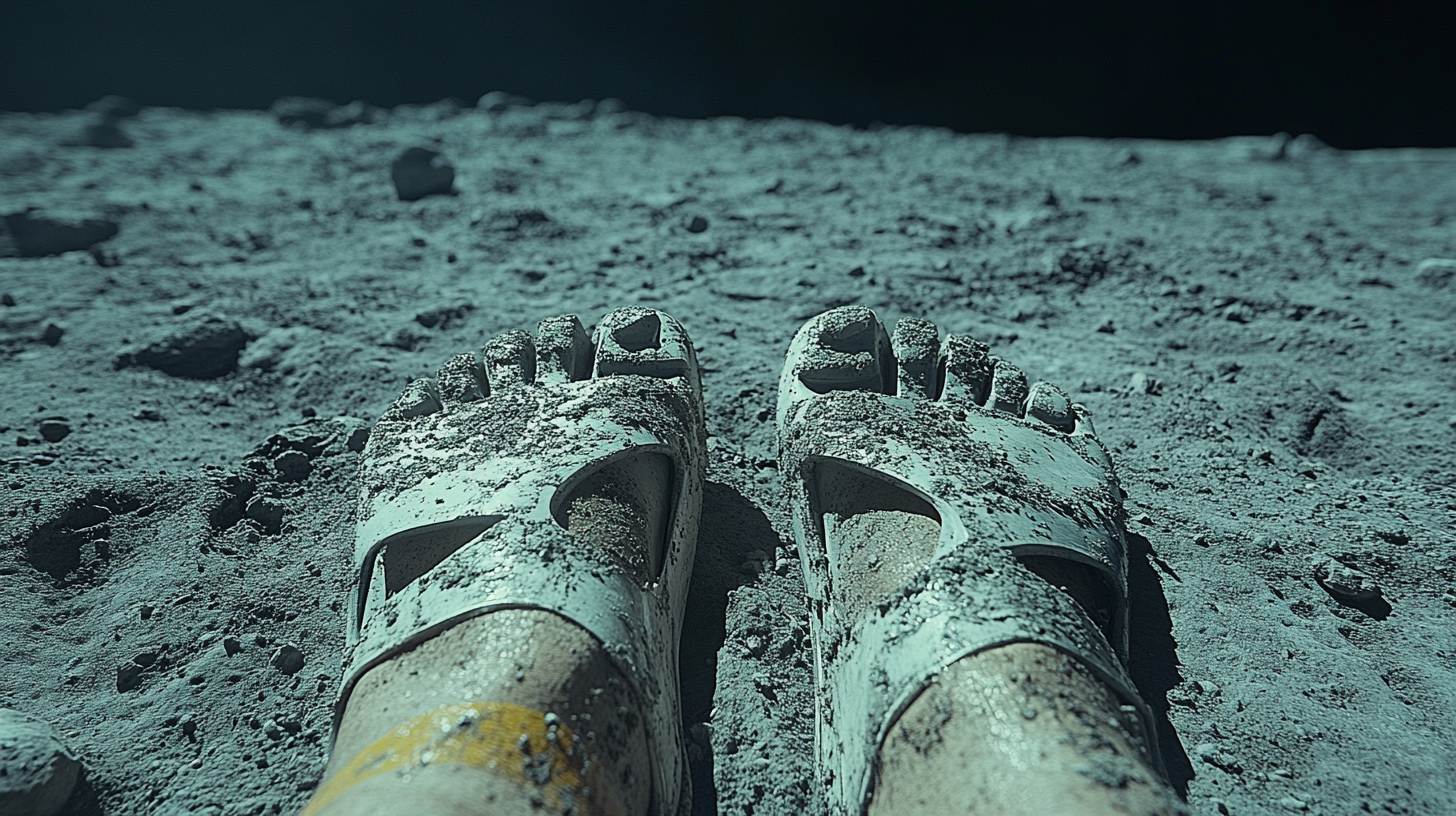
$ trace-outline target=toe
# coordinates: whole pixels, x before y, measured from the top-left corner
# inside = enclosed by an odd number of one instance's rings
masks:
[[[899,396],[919,398],[934,397],[938,389],[938,372],[940,345],[936,325],[928,321],[912,318],[904,318],[897,323],[892,340],[892,350],[898,363],[897,392]]]
[[[455,404],[479,401],[485,397],[488,388],[483,371],[474,355],[469,353],[462,353],[453,357],[440,367],[437,373],[438,391],[443,404]]]
[[[590,337],[576,315],[564,315],[543,320],[538,324],[536,338],[537,367],[536,378],[540,384],[554,384],[587,379],[591,373],[593,353]]]
[[[597,328],[593,339],[596,347],[595,374],[599,377],[626,374],[650,376],[666,379],[689,375],[694,371],[692,344],[684,328],[674,319],[662,312],[641,307],[625,307],[614,311],[605,316]]]
[[[896,390],[893,381],[887,382],[885,368],[892,355],[889,338],[883,325],[873,311],[860,305],[830,310],[810,320],[796,335],[790,351],[792,372],[804,386],[819,394],[834,390],[862,390],[891,394]]]
[[[1040,382],[1031,387],[1027,402],[1026,416],[1030,419],[1044,423],[1060,431],[1069,432],[1075,427],[1075,418],[1072,413],[1069,399],[1061,389],[1050,383]]]
[[[534,343],[530,335],[520,330],[510,330],[496,337],[485,346],[483,353],[490,390],[494,393],[534,382],[536,357]]]
[[[426,379],[418,379],[411,382],[385,413],[382,419],[413,419],[433,414],[442,410],[442,404],[436,392],[433,381]]]
[[[965,336],[954,335],[947,337],[942,347],[941,358],[944,368],[941,400],[961,400],[982,404],[985,400],[990,388],[993,368],[988,346]]]
[[[986,406],[1020,418],[1024,413],[1029,390],[1026,376],[1020,369],[1003,360],[994,358],[994,369],[990,396],[987,401]]]

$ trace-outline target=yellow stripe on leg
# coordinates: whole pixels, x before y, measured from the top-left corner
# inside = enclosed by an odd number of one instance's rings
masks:
[[[585,815],[595,811],[589,801],[591,793],[584,781],[586,760],[571,729],[552,714],[505,703],[479,702],[444,706],[401,725],[366,748],[317,790],[300,816],[313,816],[361,781],[390,772],[408,773],[424,766],[455,763],[491,771],[538,792],[546,803],[559,810],[571,809]]]

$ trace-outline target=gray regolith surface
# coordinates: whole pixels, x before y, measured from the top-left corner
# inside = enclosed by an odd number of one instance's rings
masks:
[[[1456,150],[1332,151],[1309,139],[1254,138],[1192,143],[1015,138],[910,128],[864,131],[809,122],[680,121],[545,105],[494,112],[411,107],[345,130],[290,131],[268,113],[149,110],[121,122],[132,148],[61,147],[86,125],[82,115],[0,115],[0,213],[115,222],[120,231],[95,251],[0,259],[0,632],[0,704],[55,723],[86,768],[71,812],[241,814],[293,812],[320,776],[340,663],[362,431],[412,379],[501,332],[569,311],[591,324],[612,307],[637,303],[669,311],[691,331],[703,369],[712,462],[683,650],[684,707],[701,814],[811,813],[812,702],[807,620],[774,445],[775,382],[790,338],[803,320],[832,306],[863,302],[887,320],[917,316],[980,339],[1036,379],[1055,381],[1092,411],[1129,495],[1133,676],[1160,719],[1165,763],[1196,814],[1443,813],[1456,809],[1456,474],[1455,267],[1420,262],[1456,256]],[[430,148],[454,165],[455,195],[398,201],[389,165],[409,147]]]

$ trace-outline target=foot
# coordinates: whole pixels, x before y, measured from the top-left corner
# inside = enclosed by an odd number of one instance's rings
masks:
[[[331,765],[309,812],[364,812],[395,795],[448,812],[674,813],[686,793],[677,708],[677,644],[701,498],[705,440],[698,373],[690,341],[676,320],[653,310],[627,307],[607,315],[591,338],[574,315],[542,321],[535,337],[515,330],[486,345],[483,362],[466,353],[448,360],[433,380],[414,381],[379,421],[364,452],[357,554],[361,578],[351,609],[350,646]]]
[[[789,479],[812,616],[819,700],[818,763],[831,813],[910,812],[925,808],[958,812],[1019,812],[1066,805],[1082,812],[1117,812],[1085,789],[1104,777],[1154,794],[1133,802],[1135,812],[1158,812],[1167,802],[1146,738],[1148,713],[1123,668],[1127,611],[1120,492],[1106,452],[1097,441],[1086,412],[1050,383],[1029,384],[1023,373],[973,340],[952,336],[941,342],[933,323],[903,319],[892,338],[871,310],[852,306],[816,316],[795,336],[781,381],[779,405],[780,463]],[[983,789],[968,797],[971,781]]]

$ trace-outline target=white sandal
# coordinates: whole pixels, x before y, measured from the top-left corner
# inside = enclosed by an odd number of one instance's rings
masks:
[[[644,706],[649,751],[654,759],[651,814],[670,816],[687,808],[690,797],[676,681],[679,633],[693,559],[704,477],[706,444],[699,374],[691,341],[679,323],[662,312],[632,306],[608,314],[590,340],[575,315],[543,321],[534,340],[522,331],[505,334],[486,348],[484,371],[472,355],[460,355],[444,365],[436,381],[415,381],[375,427],[366,449],[355,556],[360,578],[349,608],[348,651],[335,717],[336,727],[353,686],[367,670],[466,619],[505,608],[550,610],[582,626],[602,643]],[[672,460],[675,487],[660,566],[622,565],[567,533],[563,515],[572,487],[605,465],[649,453],[661,454]]]
[[[1151,713],[1126,672],[1127,582],[1120,496],[1109,458],[1094,437],[1085,413],[1053,386],[1040,383],[1029,389],[1021,372],[989,355],[985,346],[957,336],[940,343],[933,323],[902,319],[892,339],[872,310],[848,306],[813,317],[794,337],[781,378],[778,408],[780,462],[791,489],[794,524],[811,609],[817,698],[816,765],[830,814],[862,814],[870,801],[877,755],[891,725],[939,673],[970,654],[1021,640],[1051,645],[1080,660],[1116,691],[1142,720],[1150,760],[1159,765]],[[902,586],[857,615],[836,601],[835,578],[842,566],[825,535],[823,513],[835,481],[844,474],[885,484],[928,503],[942,526],[934,553]],[[1094,571],[1105,582],[1116,604],[1102,628],[1069,596],[1014,564],[1014,557],[1051,556]]]

